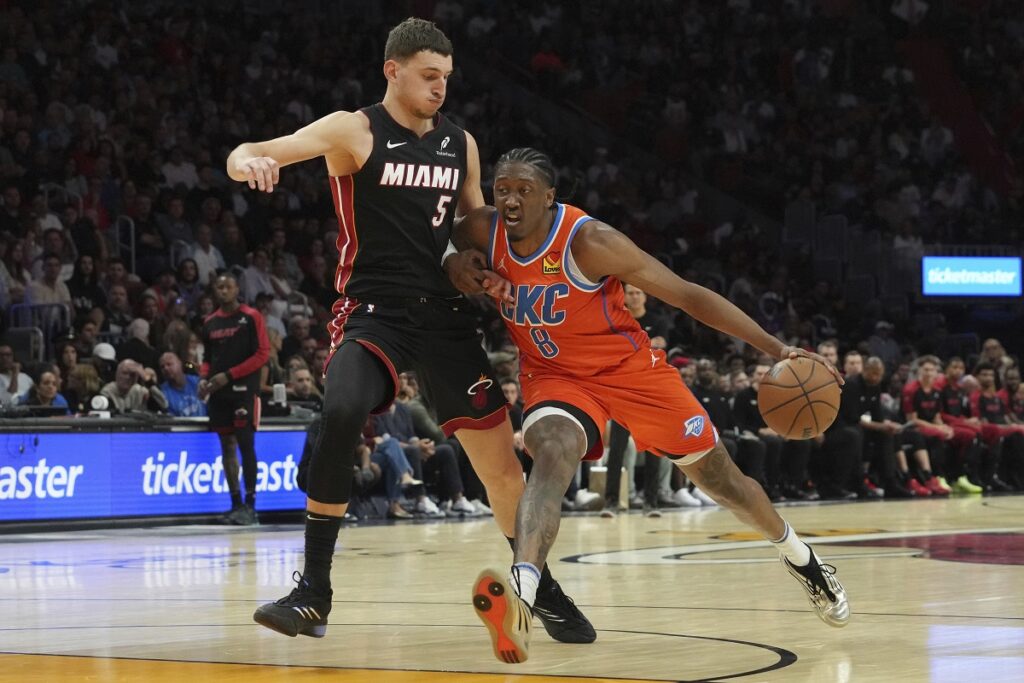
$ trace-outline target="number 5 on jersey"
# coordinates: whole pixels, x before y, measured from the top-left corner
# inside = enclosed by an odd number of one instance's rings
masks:
[[[547,330],[541,327],[535,327],[530,330],[532,339],[537,346],[541,354],[546,358],[555,358],[559,353],[559,348],[551,338]]]
[[[454,197],[451,195],[441,195],[437,207],[436,212],[431,222],[435,228],[439,228],[443,224],[448,209],[448,205]]]

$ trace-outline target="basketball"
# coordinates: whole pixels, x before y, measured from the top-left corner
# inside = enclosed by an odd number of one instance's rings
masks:
[[[758,407],[768,427],[787,439],[803,440],[813,438],[824,432],[836,418],[839,409],[841,389],[837,380],[822,363],[805,357],[782,360],[773,366],[761,381],[757,395]]]

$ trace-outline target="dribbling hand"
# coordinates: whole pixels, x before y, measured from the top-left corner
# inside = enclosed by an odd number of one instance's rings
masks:
[[[845,384],[844,378],[832,364],[822,356],[816,353],[792,346],[784,346],[779,356],[779,360],[794,359],[798,357],[804,357],[822,363],[836,380],[840,386]]]
[[[279,183],[279,175],[280,167],[277,161],[270,157],[252,157],[237,162],[236,168],[245,178],[250,188],[271,193],[275,185]]]

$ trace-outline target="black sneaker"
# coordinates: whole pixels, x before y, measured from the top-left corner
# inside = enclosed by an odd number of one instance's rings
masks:
[[[593,643],[597,637],[594,627],[576,606],[573,600],[564,593],[557,582],[552,579],[549,585],[539,585],[532,611],[541,621],[546,631],[554,640],[565,643]]]
[[[225,524],[243,526],[248,524],[248,514],[245,505],[239,504],[241,505],[233,506],[231,510],[224,514],[223,518]]]
[[[299,634],[319,638],[326,635],[327,617],[331,609],[332,590],[316,590],[300,572],[295,571],[292,578],[298,585],[289,595],[274,602],[261,605],[253,615],[254,620],[263,626],[293,638]]]

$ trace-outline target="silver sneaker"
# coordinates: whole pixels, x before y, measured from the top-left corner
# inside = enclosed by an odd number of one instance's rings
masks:
[[[828,625],[839,628],[845,626],[850,618],[850,610],[845,589],[835,577],[836,567],[822,563],[813,550],[808,545],[811,555],[811,561],[806,567],[798,567],[793,564],[783,555],[779,557],[787,571],[802,584],[808,595],[809,601],[819,617]]]

